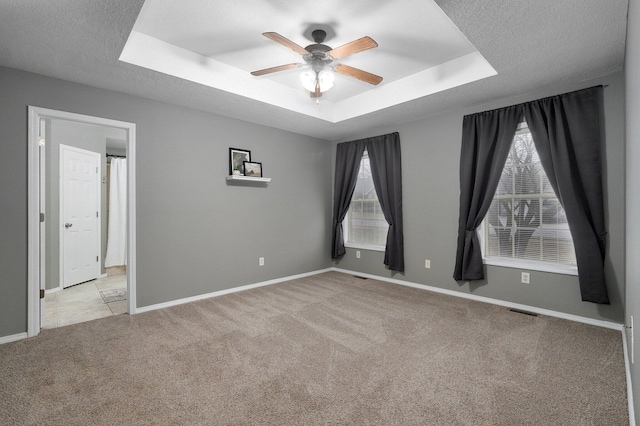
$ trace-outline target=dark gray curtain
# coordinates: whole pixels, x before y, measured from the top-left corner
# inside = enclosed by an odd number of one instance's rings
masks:
[[[565,210],[575,248],[582,300],[603,304],[609,304],[604,275],[604,261],[606,246],[606,237],[601,169],[601,136],[599,114],[599,88],[595,87],[579,91],[527,103],[523,105],[524,113],[543,167],[556,194]]]
[[[403,215],[402,210],[402,185],[401,152],[399,134],[397,132],[389,134],[366,139],[366,146],[369,156],[374,186],[385,218],[389,225],[385,251],[384,263],[391,270],[404,271]]]
[[[476,232],[488,210],[492,201],[504,167],[517,126],[522,116],[522,109],[519,105],[465,116],[463,120],[463,128],[460,167],[460,204],[458,238],[455,268],[453,277],[457,280],[480,280],[484,278],[481,247]]]
[[[332,243],[332,258],[336,259],[344,255],[346,251],[344,245],[342,222],[346,215],[352,198],[356,183],[360,164],[365,147],[365,141],[363,140],[338,144],[336,151],[336,161],[334,187],[333,218]]]

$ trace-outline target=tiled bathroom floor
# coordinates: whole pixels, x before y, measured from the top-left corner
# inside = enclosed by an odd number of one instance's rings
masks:
[[[44,305],[44,320],[42,328],[47,329],[59,327],[124,313],[127,311],[127,300],[111,303],[104,303],[100,296],[100,290],[126,288],[126,275],[112,275],[107,277],[70,287],[54,293],[46,294]]]

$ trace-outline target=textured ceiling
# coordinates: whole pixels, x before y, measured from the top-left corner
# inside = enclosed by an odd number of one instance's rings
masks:
[[[570,1],[544,0],[515,0],[507,2],[499,0],[435,0],[441,9],[496,71],[497,75],[335,123],[235,94],[118,61],[143,5],[144,0],[59,0],[52,2],[37,0],[3,0],[0,4],[0,65],[188,107],[329,140],[339,139],[358,134],[368,129],[435,115],[457,108],[468,107],[566,82],[581,81],[622,70],[624,62],[627,0],[594,0]],[[403,31],[404,26],[411,27],[421,16],[391,16],[381,4],[405,6],[413,1],[360,2],[360,9],[349,8],[347,15],[367,14],[369,24],[361,23],[344,35],[347,42],[362,35],[374,35],[380,25],[392,36],[418,46],[425,40],[410,40]],[[323,16],[323,2],[269,0],[260,2],[286,16],[294,8],[297,27],[317,23]],[[259,8],[249,16],[225,13],[239,10],[228,7],[229,2],[210,0],[206,2],[240,30],[244,28],[253,36],[262,15]],[[223,48],[237,48],[235,41],[224,37],[214,37],[213,41],[197,39],[188,42],[210,55],[224,55]],[[255,53],[256,67],[269,66],[273,54],[265,56]],[[300,16],[299,9],[291,5],[308,4],[308,16]],[[263,31],[277,31],[293,39],[294,35],[269,25]],[[350,23],[345,20],[339,23],[345,28]],[[251,66],[243,62],[240,67]]]

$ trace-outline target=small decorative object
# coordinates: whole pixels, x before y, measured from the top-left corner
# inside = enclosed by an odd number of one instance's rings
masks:
[[[244,164],[245,176],[252,177],[262,177],[262,163],[245,161]]]
[[[240,170],[237,168],[235,168],[232,172],[233,175],[240,175]]]
[[[244,162],[251,162],[251,152],[248,150],[232,148],[229,148],[229,175],[244,175]],[[239,173],[234,173],[236,169]]]

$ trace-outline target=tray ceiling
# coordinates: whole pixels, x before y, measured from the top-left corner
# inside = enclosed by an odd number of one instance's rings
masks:
[[[494,75],[497,73],[433,0],[388,1],[384,0],[363,0],[355,1],[325,0],[321,2],[244,0],[223,5],[209,0],[146,0],[119,60],[123,61],[331,122],[337,122],[359,116]],[[299,78],[305,67],[259,77],[250,76],[250,71],[302,61],[299,55],[262,36],[262,32],[275,31],[303,47],[313,43],[311,31],[323,28],[329,35],[325,43],[335,48],[366,35],[377,41],[379,47],[336,61],[383,76],[383,82],[377,87],[337,73],[334,88],[323,94],[318,105],[303,88]]]

